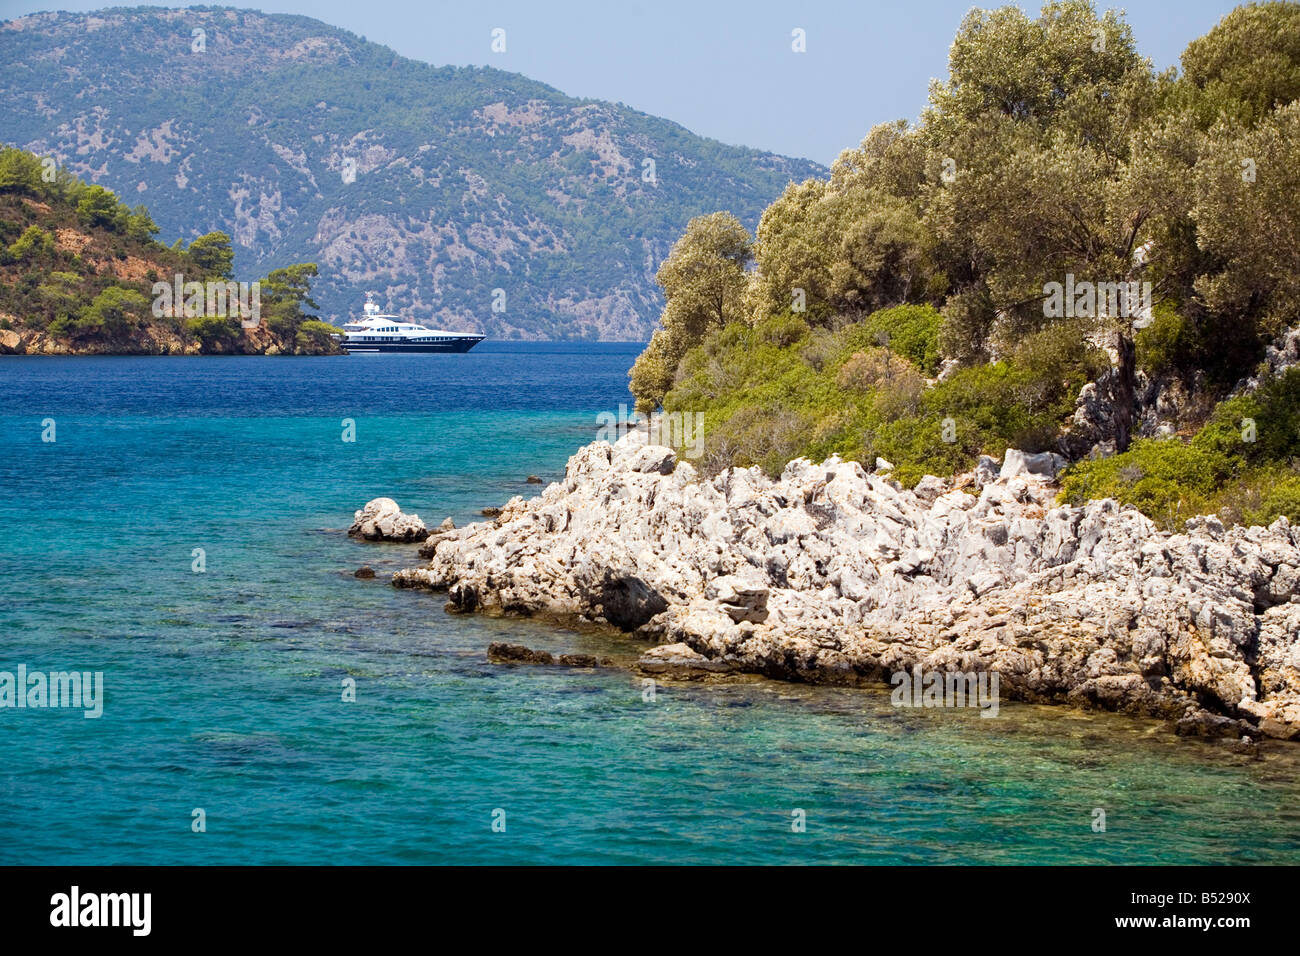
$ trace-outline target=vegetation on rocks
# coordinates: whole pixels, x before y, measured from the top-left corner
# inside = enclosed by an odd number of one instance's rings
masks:
[[[1267,379],[1257,390],[1221,402],[1208,422],[1187,442],[1174,438],[1141,439],[1123,454],[1079,463],[1063,481],[1062,498],[1077,504],[1091,498],[1111,497],[1134,504],[1167,529],[1175,530],[1194,514],[1216,513],[1234,523],[1267,525],[1280,516],[1300,521],[1300,389],[1300,368],[1292,368],[1282,375]]]
[[[667,302],[659,331],[630,374],[639,408],[705,414],[705,469],[758,463],[775,474],[792,456],[840,454],[869,466],[884,457],[904,482],[971,468],[979,454],[1001,455],[1007,447],[1119,456],[1077,466],[1069,496],[1114,495],[1164,521],[1220,507],[1235,521],[1295,517],[1297,433],[1285,417],[1287,383],[1275,368],[1259,379],[1259,394],[1230,398],[1257,371],[1269,345],[1300,318],[1300,4],[1273,2],[1239,7],[1186,49],[1180,69],[1156,73],[1119,13],[1099,13],[1089,0],[1058,0],[1033,17],[1012,6],[968,13],[951,48],[949,77],[933,85],[920,123],[882,123],[834,163],[829,179],[792,184],[763,214],[754,237],[723,213],[691,224],[659,272]],[[1221,440],[1254,416],[1261,439],[1243,451]],[[1087,420],[1081,388],[1090,383],[1102,424]]]
[[[931,306],[904,305],[875,313],[866,320],[834,330],[810,327],[802,318],[788,313],[764,319],[753,326],[737,321],[713,333],[684,359],[664,407],[671,411],[705,409],[701,466],[710,473],[734,465],[760,465],[771,475],[779,474],[788,460],[803,454],[817,461],[832,454],[869,464],[882,457],[897,467],[896,476],[909,486],[925,474],[950,474],[970,468],[981,453],[1010,446],[1033,452],[1054,448],[1059,421],[1073,408],[1074,396],[1105,361],[1101,351],[1085,346],[1078,326],[1061,325],[1029,336],[1002,360],[960,369],[944,380],[930,383],[924,374],[935,365],[933,355],[941,317]]]

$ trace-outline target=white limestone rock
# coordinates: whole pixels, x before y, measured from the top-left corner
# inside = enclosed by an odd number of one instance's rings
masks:
[[[679,644],[734,669],[793,679],[829,681],[886,680],[891,671],[914,666],[999,671],[1004,696],[1101,707],[1180,720],[1207,707],[1274,737],[1300,736],[1300,534],[1283,519],[1268,528],[1226,528],[1214,517],[1193,518],[1178,535],[1162,532],[1136,510],[1105,499],[1077,507],[1055,505],[1057,460],[1010,451],[1002,462],[983,457],[975,473],[948,481],[926,478],[910,492],[852,462],[794,460],[774,482],[756,469],[732,469],[706,481],[660,446],[596,442],[571,457],[564,479],[533,500],[511,499],[497,519],[440,535],[426,565],[394,574],[395,586],[448,590],[450,610],[505,610],[607,622],[663,643]]]
[[[348,535],[370,541],[414,542],[423,541],[430,535],[424,523],[416,514],[408,515],[402,512],[396,502],[392,498],[380,497],[372,500],[354,514],[354,521],[348,531]]]

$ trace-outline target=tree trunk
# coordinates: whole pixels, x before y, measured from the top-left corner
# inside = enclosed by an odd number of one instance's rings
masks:
[[[1124,453],[1130,446],[1136,410],[1136,354],[1134,338],[1126,331],[1120,331],[1117,335],[1117,352],[1118,356],[1117,379],[1114,394],[1115,449],[1117,453]]]

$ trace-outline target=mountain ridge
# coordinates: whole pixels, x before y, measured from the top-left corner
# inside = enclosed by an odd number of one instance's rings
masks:
[[[0,57],[8,74],[0,109],[6,141],[55,158],[72,173],[148,205],[165,236],[189,238],[217,229],[231,234],[241,271],[263,272],[293,262],[316,261],[322,271],[316,290],[325,317],[337,320],[358,309],[362,292],[373,288],[397,313],[505,338],[645,339],[663,306],[653,273],[690,217],[724,207],[751,223],[788,182],[825,173],[817,164],[705,139],[672,122],[617,104],[568,96],[543,83],[490,67],[432,66],[309,17],[218,7],[171,10],[117,7],[86,14],[40,13],[0,23]]]

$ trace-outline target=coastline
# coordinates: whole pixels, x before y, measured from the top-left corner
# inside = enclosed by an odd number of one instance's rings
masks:
[[[304,349],[300,348],[284,349],[268,333],[256,339],[248,337],[229,349],[203,350],[197,342],[186,342],[174,334],[142,334],[125,348],[114,348],[101,344],[79,345],[36,331],[0,330],[0,357],[17,356],[40,357],[86,357],[109,356],[137,357],[286,356],[323,356],[347,354],[343,349]]]
[[[530,500],[514,496],[493,520],[433,533],[420,549],[428,564],[396,572],[392,586],[448,592],[448,611],[497,613],[608,625],[653,643],[636,667],[643,673],[689,678],[731,671],[815,684],[883,684],[902,671],[997,674],[1004,697],[1167,719],[1180,734],[1205,737],[1300,739],[1300,532],[1282,519],[1267,528],[1225,528],[1215,517],[1192,518],[1183,534],[1162,533],[1141,513],[1106,499],[1081,506],[1056,506],[1055,461],[1010,450],[1003,464],[985,457],[976,471],[950,481],[927,477],[912,492],[851,462],[795,460],[775,482],[753,469],[733,469],[706,481],[672,452],[633,433],[613,445],[596,441],[570,458],[565,478]]]

